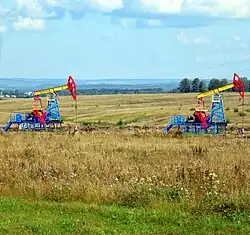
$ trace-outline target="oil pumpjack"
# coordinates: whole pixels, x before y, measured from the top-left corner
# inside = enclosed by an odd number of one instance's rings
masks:
[[[33,108],[32,112],[28,113],[11,113],[9,121],[5,127],[3,128],[6,133],[14,123],[15,124],[18,125],[19,130],[26,131],[38,131],[45,130],[49,127],[54,129],[58,124],[62,124],[63,119],[60,113],[60,109],[58,100],[56,92],[62,91],[67,89],[75,102],[77,99],[77,89],[76,84],[72,76],[69,76],[67,84],[60,86],[38,90],[34,92]],[[41,99],[39,95],[49,95],[46,109],[43,108]]]
[[[167,127],[162,130],[167,133],[174,127],[177,127],[178,132],[185,134],[213,134],[215,135],[225,133],[227,125],[226,117],[223,105],[223,101],[220,92],[234,88],[239,94],[244,101],[244,84],[242,80],[238,74],[234,73],[233,82],[224,86],[201,93],[197,95],[198,103],[199,105],[203,106],[196,109],[192,116],[188,116],[188,117],[181,115],[172,116],[170,122]],[[203,98],[212,95],[212,101],[211,110],[210,114],[206,114],[207,110],[204,109],[204,104]]]

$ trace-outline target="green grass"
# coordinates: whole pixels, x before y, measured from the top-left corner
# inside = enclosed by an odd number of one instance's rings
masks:
[[[73,137],[65,133],[61,135],[54,133],[9,133],[0,137],[0,203],[0,234],[166,234],[171,235],[184,234],[250,234],[250,200],[249,195],[250,163],[247,158],[250,152],[249,141],[232,137],[193,137],[173,138],[157,132],[140,132],[128,130],[112,130],[108,132],[82,132]],[[80,96],[78,102],[78,121],[83,124],[112,126],[137,125],[167,125],[171,115],[177,114],[190,115],[196,106],[195,94],[165,94],[163,95],[130,95]],[[10,112],[31,111],[32,99],[13,99],[0,101],[0,124],[6,124]],[[243,108],[240,104],[237,93],[231,94],[224,95],[224,106],[228,107],[226,115],[232,125],[240,125],[243,120],[239,113],[250,108],[248,104]],[[60,102],[61,112],[67,123],[74,122],[75,117],[74,102],[68,97],[61,97]],[[245,126],[250,127],[250,120],[247,115],[244,119]],[[206,101],[206,106],[210,107],[211,101],[210,96]],[[21,196],[27,200],[12,198]],[[238,107],[238,112],[233,111]]]
[[[171,235],[178,234],[186,235],[205,234],[226,234],[250,234],[250,221],[248,215],[239,213],[229,217],[224,217],[218,214],[198,214],[192,213],[179,205],[166,205],[160,209],[138,208],[131,208],[109,205],[90,205],[79,203],[64,203],[64,204],[44,202],[31,202],[18,199],[4,198],[0,198],[0,233],[4,234],[96,234],[167,234]]]

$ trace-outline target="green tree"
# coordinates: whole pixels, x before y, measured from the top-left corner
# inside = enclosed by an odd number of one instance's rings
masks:
[[[205,81],[203,79],[201,82],[200,80],[199,87],[199,92],[203,92],[207,90],[207,85]]]
[[[227,79],[223,79],[221,80],[220,81],[220,87],[224,86],[228,84],[228,80]],[[230,92],[233,90],[231,89],[227,89],[229,90],[225,90],[225,92]]]
[[[209,81],[208,89],[211,90],[221,87],[221,81],[218,79],[214,78]]]
[[[245,92],[249,92],[249,88],[250,84],[248,79],[246,77],[242,77],[244,78],[241,78],[244,84]]]
[[[223,79],[221,80],[220,81],[220,86],[224,86],[228,84],[228,83],[227,79]]]
[[[17,88],[14,92],[14,95],[18,96],[19,94],[19,92]]]
[[[200,90],[200,82],[199,78],[195,78],[192,83],[192,92],[199,92]]]
[[[179,89],[181,93],[187,93],[191,92],[192,88],[191,90],[191,83],[189,79],[188,78],[184,78],[180,83],[179,85]]]

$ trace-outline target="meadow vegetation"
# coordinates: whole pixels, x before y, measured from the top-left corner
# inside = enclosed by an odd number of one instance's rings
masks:
[[[76,135],[65,133],[26,133],[12,132],[0,136],[0,232],[29,234],[35,233],[48,234],[60,234],[65,233],[80,234],[250,234],[250,160],[249,139],[237,138],[233,135],[212,137],[206,136],[182,136],[166,135],[159,131],[118,129],[108,131],[81,132]],[[176,94],[177,95],[99,96],[80,97],[78,102],[79,120],[89,122],[104,120],[109,124],[116,125],[121,120],[138,125],[166,125],[171,114],[179,113],[190,114],[196,105],[195,98],[190,95]],[[225,105],[231,123],[240,123],[242,119],[239,113],[241,109],[237,94],[225,96]],[[7,117],[7,113],[12,111],[29,110],[31,100],[17,101],[10,103],[10,101],[0,101],[1,117]],[[63,97],[61,104],[62,110],[68,122],[73,119],[74,110],[70,98]],[[248,116],[244,116],[246,125],[249,123]],[[238,108],[239,112],[235,112],[234,108]]]
[[[127,95],[113,95],[79,96],[77,104],[78,109],[78,120],[80,124],[107,125],[117,125],[118,122],[122,120],[127,125],[145,125],[149,126],[162,125],[166,125],[172,115],[178,114],[191,115],[197,104],[196,94],[147,94]],[[223,93],[224,107],[231,124],[239,124],[242,122],[242,118],[239,113],[244,111],[247,115],[247,110],[250,109],[250,105],[248,102],[249,95],[247,92],[243,111],[240,99],[238,93],[235,92],[231,93]],[[10,112],[30,112],[32,109],[32,99],[21,99],[0,100],[0,124],[5,124],[8,120]],[[75,122],[75,104],[71,97],[59,97],[61,112],[65,119],[65,123],[71,123]],[[205,109],[209,109],[211,104],[211,97],[205,97]],[[245,118],[245,124],[250,126],[250,119]],[[43,103],[46,108],[46,98],[43,98]],[[238,112],[234,112],[235,108]]]

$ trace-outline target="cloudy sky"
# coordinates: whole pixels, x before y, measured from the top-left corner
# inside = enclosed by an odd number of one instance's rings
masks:
[[[197,76],[202,78],[221,77],[230,79],[235,71],[242,76],[250,76],[250,0],[0,0],[0,77],[19,77],[36,78],[67,77],[71,74],[77,78],[95,79],[100,78],[162,78],[166,79]]]

